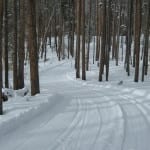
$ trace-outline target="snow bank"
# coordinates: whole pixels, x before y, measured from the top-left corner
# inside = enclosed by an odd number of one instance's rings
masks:
[[[27,122],[38,116],[44,111],[51,108],[55,103],[57,98],[60,97],[57,93],[56,95],[50,96],[46,99],[45,100],[40,96],[32,97],[29,99],[28,100],[26,104],[27,108],[25,109],[19,110],[15,112],[15,115],[12,110],[10,113],[4,112],[4,115],[2,116],[0,116],[0,137],[1,137],[6,134],[12,131],[13,131],[18,128],[24,124],[29,123]],[[36,102],[38,100],[36,99],[41,99],[40,101]]]

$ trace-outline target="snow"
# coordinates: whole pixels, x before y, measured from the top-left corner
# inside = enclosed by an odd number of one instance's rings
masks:
[[[41,60],[39,65],[40,71],[40,77],[41,93],[32,97],[29,93],[24,96],[24,92],[28,90],[30,91],[28,78],[26,78],[26,88],[19,91],[11,91],[12,95],[8,102],[4,102],[4,115],[0,117],[0,149],[5,150],[149,150],[150,148],[150,96],[149,92],[150,86],[150,79],[147,77],[145,82],[133,83],[133,76],[129,77],[126,74],[123,67],[124,63],[120,62],[118,67],[114,66],[115,62],[111,61],[110,68],[110,82],[98,82],[98,70],[95,64],[90,63],[90,71],[87,72],[87,81],[83,81],[75,78],[74,64],[74,60],[64,60],[60,62],[57,59],[54,53],[50,53],[48,62],[43,63]],[[122,80],[123,84],[118,84]],[[26,69],[28,70],[28,65]]]

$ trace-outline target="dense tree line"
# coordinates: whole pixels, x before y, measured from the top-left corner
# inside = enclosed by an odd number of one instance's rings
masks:
[[[0,114],[2,114],[2,87],[8,88],[10,87],[9,78],[9,70],[13,70],[13,87],[15,90],[23,88],[25,86],[24,77],[24,67],[26,59],[30,61],[31,96],[40,92],[38,65],[39,57],[45,61],[47,60],[47,43],[51,49],[55,49],[59,61],[63,59],[72,57],[75,61],[76,77],[86,80],[86,72],[89,68],[90,53],[93,53],[92,58],[93,63],[98,62],[99,76],[98,80],[103,81],[104,75],[107,82],[109,79],[109,67],[110,59],[114,60],[117,67],[120,60],[124,61],[124,65],[128,76],[130,75],[130,68],[133,67],[135,71],[134,78],[135,83],[139,81],[139,74],[142,74],[141,80],[144,81],[145,75],[148,75],[149,51],[150,12],[150,0],[50,0],[52,1],[46,0],[0,0]],[[4,72],[4,77],[2,77],[2,72]],[[93,47],[91,47],[91,42],[93,43]],[[52,39],[54,39],[54,43],[52,43]],[[139,66],[142,62],[142,67]],[[68,43],[66,46],[66,39]]]

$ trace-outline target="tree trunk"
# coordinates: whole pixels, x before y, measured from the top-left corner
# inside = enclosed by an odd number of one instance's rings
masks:
[[[8,69],[9,71],[8,58],[8,0],[4,0],[4,45],[5,59],[5,87],[8,88],[9,86],[9,82],[8,75],[9,77]]]
[[[142,76],[142,81],[144,81],[144,75],[147,75],[148,71],[148,52],[149,38],[149,32],[150,26],[149,22],[150,16],[150,2],[147,2],[146,6],[145,7],[145,20],[146,18],[144,29],[144,37],[145,41],[144,46],[144,52],[143,61]]]
[[[139,78],[139,64],[140,50],[140,41],[141,27],[141,3],[142,5],[141,0],[136,0],[135,8],[136,6],[135,15],[135,24],[136,22],[135,31],[136,31],[135,34],[135,43],[134,45],[136,57],[135,72],[135,76],[134,81],[137,82],[138,82]]]
[[[86,67],[85,60],[85,0],[82,0],[82,10],[81,8],[82,12],[82,15],[81,13],[82,17],[82,80],[86,80],[86,69],[85,65]]]
[[[111,0],[109,0],[107,6],[108,6],[106,10],[107,10],[107,19],[106,17],[107,21],[107,27],[106,38],[107,44],[106,47],[107,45],[106,50],[106,81],[108,81],[109,73],[109,62],[110,58],[111,44]]]
[[[93,1],[89,0],[89,5],[88,3],[89,7],[89,14],[88,27],[88,43],[87,54],[86,65],[86,69],[88,72],[89,68],[89,60],[90,50],[90,46],[91,32],[91,6],[92,8],[91,4],[92,6],[92,2]]]
[[[101,42],[102,40],[101,45],[101,53],[100,60],[99,75],[99,81],[102,81],[102,76],[104,71],[105,57],[106,43],[106,2],[107,1],[103,0],[103,4],[102,8],[103,6],[102,11],[102,33]]]
[[[24,88],[24,67],[25,51],[25,46],[24,48],[25,40],[25,4],[24,0],[20,0],[20,11],[19,26],[19,41],[18,56],[18,66],[19,64],[18,69],[18,87],[19,89]]]
[[[28,27],[28,35],[29,49],[30,65],[30,72],[31,88],[31,95],[36,95],[34,94],[40,93],[39,80],[38,62],[38,56],[37,43],[36,26],[36,15],[35,8],[36,0],[29,0],[28,3],[29,13],[28,20],[29,18]]]
[[[81,31],[80,27],[81,23],[81,0],[77,0],[77,34],[76,49],[76,78],[80,78],[80,37]]]
[[[3,0],[0,0],[0,115],[4,114],[3,113],[3,106],[2,91],[2,31],[3,17]]]
[[[17,32],[18,34],[17,29],[17,0],[15,0],[13,1],[14,5],[14,9],[13,7],[14,11],[14,36],[13,34],[14,38],[13,36],[14,40],[13,38],[14,42],[12,43],[14,43],[13,58],[13,87],[16,91],[18,88],[18,79],[17,74],[18,76],[17,71],[18,71],[17,66],[18,56],[16,55],[18,55],[17,51],[18,53],[17,47],[18,49],[17,43],[18,45],[17,38]]]
[[[100,15],[102,14],[99,13],[100,11],[99,1],[97,0],[96,1],[96,61],[98,61],[100,56]]]

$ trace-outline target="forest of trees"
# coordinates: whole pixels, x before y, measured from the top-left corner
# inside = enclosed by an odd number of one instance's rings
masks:
[[[135,71],[134,76],[134,81],[137,82],[141,79],[143,82],[145,75],[148,75],[148,70],[150,51],[149,45],[150,17],[150,0],[26,0],[0,0],[0,114],[3,114],[3,110],[2,87],[10,88],[9,73],[10,69],[13,73],[13,90],[24,88],[25,84],[24,79],[24,66],[29,59],[30,65],[31,96],[40,92],[39,78],[38,61],[40,59],[47,60],[47,43],[53,50],[54,48],[59,60],[73,58],[75,61],[76,77],[86,81],[86,73],[89,69],[89,64],[90,54],[92,51],[92,61],[93,63],[97,62],[99,71],[98,81],[109,80],[109,64],[110,60],[114,60],[117,67],[119,60],[124,62],[124,66],[128,76],[130,75],[130,68],[133,67]],[[63,43],[66,38],[68,42],[67,46]],[[90,42],[94,43],[91,48]],[[52,43],[52,38],[54,39],[54,43]],[[141,63],[143,67],[139,67]]]

